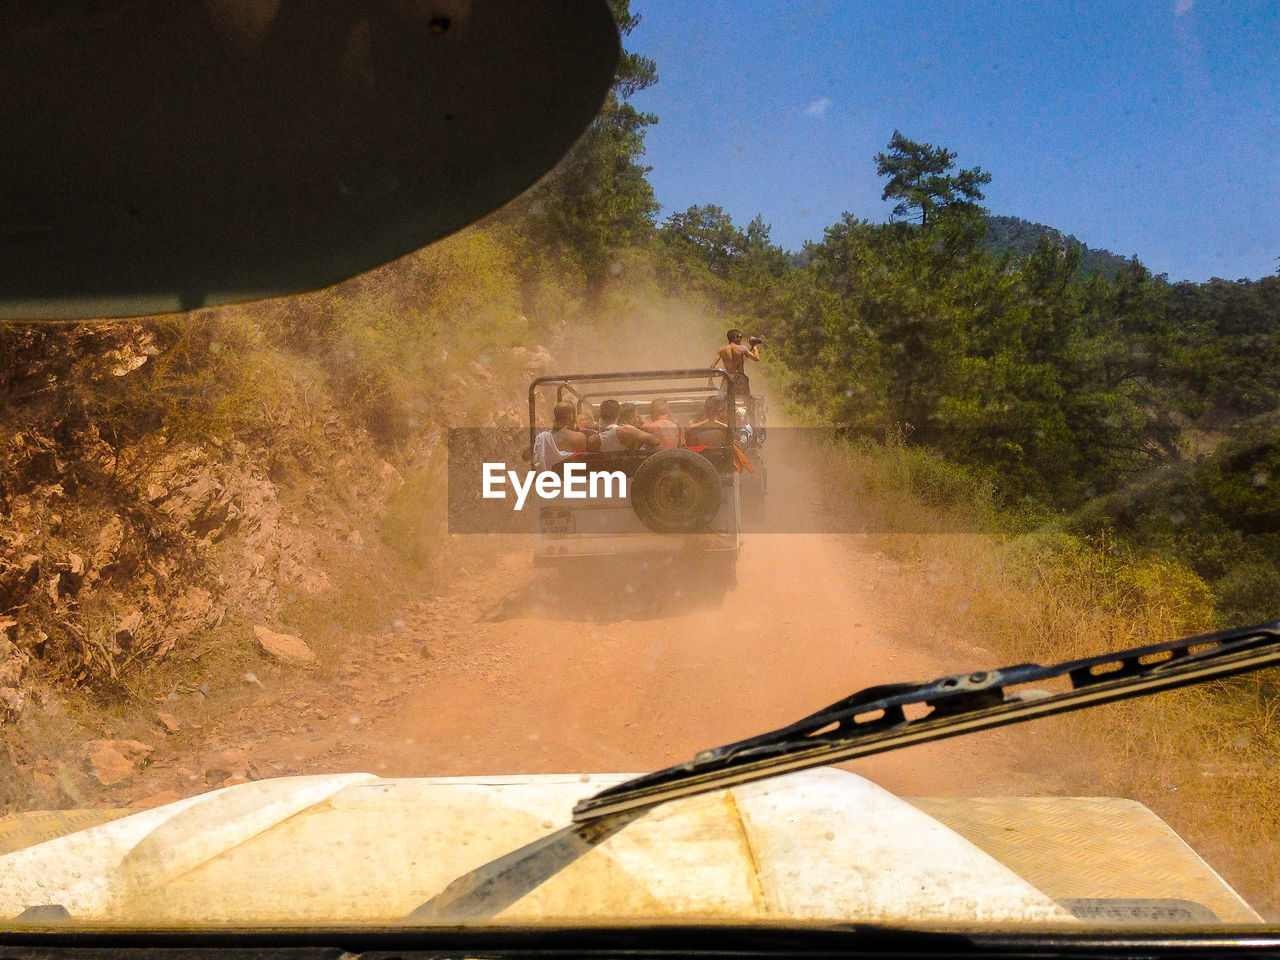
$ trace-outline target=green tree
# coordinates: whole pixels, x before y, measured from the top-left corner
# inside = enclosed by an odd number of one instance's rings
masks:
[[[917,441],[928,443],[936,438],[938,400],[948,388],[956,361],[967,338],[967,327],[950,304],[946,284],[929,283],[927,277],[941,275],[932,268],[933,252],[903,224],[874,225],[845,214],[839,223],[827,228],[822,242],[808,247],[805,254],[817,279],[841,300],[840,315],[828,330],[823,362],[829,364],[840,394],[834,402],[844,413],[840,425],[854,432],[874,435],[896,425],[909,425]]]
[[[659,230],[659,236],[675,262],[670,265],[689,278],[688,271],[679,269],[688,266],[689,261],[700,261],[712,275],[721,280],[732,280],[747,288],[754,288],[780,276],[788,269],[789,261],[785,252],[771,242],[769,225],[758,214],[744,230],[734,224],[730,215],[716,204],[695,205],[682,212],[671,214]]]
[[[716,204],[690,206],[686,211],[670,214],[658,232],[667,247],[677,259],[691,258],[702,262],[712,274],[723,279],[727,277],[730,263],[734,257],[742,252],[745,240],[744,235],[733,223],[730,215]]]
[[[743,233],[743,257],[741,261],[741,268],[748,282],[768,281],[782,276],[791,268],[791,261],[786,251],[773,243],[770,237],[771,226],[765,223],[761,215],[757,214],[750,222]]]
[[[957,154],[944,148],[909,140],[896,129],[888,144],[889,152],[876,154],[877,174],[889,178],[881,198],[898,200],[893,210],[895,216],[913,219],[918,216],[922,228],[928,229],[938,217],[950,213],[971,214],[976,217],[985,212],[977,203],[984,198],[980,188],[991,181],[991,175],[975,167],[951,173]]]
[[[624,49],[613,85],[593,123],[552,173],[508,208],[506,218],[515,221],[527,238],[527,256],[537,259],[555,253],[578,265],[591,289],[599,290],[619,249],[649,242],[658,206],[646,175],[651,168],[642,164],[645,130],[658,120],[654,114],[637,110],[628,100],[659,80],[654,60]],[[628,36],[640,22],[640,16],[630,13],[628,0],[610,0],[622,36]]]

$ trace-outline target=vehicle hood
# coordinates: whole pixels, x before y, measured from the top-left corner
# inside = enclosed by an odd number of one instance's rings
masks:
[[[15,917],[34,905],[61,905],[75,922],[162,925],[319,925],[404,923],[409,914],[460,876],[568,824],[573,802],[629,776],[589,775],[398,779],[349,774],[272,779],[228,787],[59,836],[0,856],[0,917]],[[824,919],[894,924],[1071,923],[1073,915],[1010,868],[921,809],[856,775],[835,769],[819,769],[667,803],[613,835],[502,911],[497,920],[590,922],[690,918],[736,921]]]

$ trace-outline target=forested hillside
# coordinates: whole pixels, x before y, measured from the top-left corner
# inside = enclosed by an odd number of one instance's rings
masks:
[[[1042,238],[1047,238],[1061,248],[1080,247],[1080,258],[1077,272],[1080,279],[1097,274],[1111,280],[1125,265],[1128,259],[1105,249],[1090,248],[1075,237],[1052,227],[1013,216],[997,216],[988,214],[983,217],[986,231],[980,244],[995,255],[1007,252],[1020,261],[1033,254]]]
[[[657,250],[674,282],[698,282],[768,335],[771,350],[794,374],[794,389],[826,421],[848,436],[881,439],[892,435],[933,451],[989,483],[1006,504],[1053,515],[1089,536],[1112,536],[1188,562],[1210,583],[1225,620],[1263,620],[1280,615],[1280,541],[1276,412],[1280,402],[1280,276],[1251,281],[1167,284],[1134,258],[1104,275],[1083,270],[1083,246],[1042,232],[1023,258],[992,252],[980,186],[990,178],[978,168],[957,171],[953,152],[896,135],[876,160],[899,220],[882,225],[845,216],[805,249],[799,265],[769,241],[768,227],[758,220],[740,229],[716,206],[697,207],[669,216],[657,231]]]

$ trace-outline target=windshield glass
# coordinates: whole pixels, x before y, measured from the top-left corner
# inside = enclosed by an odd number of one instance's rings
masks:
[[[1230,670],[1151,684],[1119,703],[1108,685],[1171,677],[1223,653],[1207,634],[1280,618],[1280,202],[1271,179],[1280,23],[1248,4],[1210,11],[1196,0],[1104,5],[1086,18],[1068,4],[692,4],[610,0],[624,50],[604,106],[553,171],[484,220],[356,278],[311,293],[134,319],[0,325],[0,924],[170,926],[833,920],[948,927],[1215,925],[1280,921],[1280,672],[1232,646]],[[637,776],[676,767],[711,783],[623,803]],[[343,186],[376,197],[400,168],[390,163]],[[1045,677],[1000,667],[1104,658]],[[461,4],[434,27],[434,35],[467,27]],[[756,772],[820,745],[816,762]],[[481,139],[497,155],[512,145],[488,130]],[[1076,695],[1061,716],[1036,703]],[[1188,645],[1118,654],[1189,636]]]

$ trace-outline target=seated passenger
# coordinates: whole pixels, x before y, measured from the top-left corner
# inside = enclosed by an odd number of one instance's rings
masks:
[[[726,398],[720,395],[707,396],[704,406],[705,418],[690,425],[685,432],[685,441],[687,446],[721,446],[729,442],[729,428],[724,419],[726,408]]]
[[[595,445],[591,448],[604,452],[614,452],[639,449],[645,447],[656,447],[659,443],[655,436],[631,424],[619,423],[621,408],[617,400],[607,399],[600,404],[600,429],[595,438]]]
[[[554,425],[550,431],[544,431],[535,439],[534,464],[536,469],[549,469],[565,459],[567,455],[577,452],[585,452],[588,448],[588,440],[585,434],[574,429],[575,417],[575,409],[573,404],[568,402],[559,402],[553,409]]]
[[[650,421],[642,425],[642,429],[656,437],[660,448],[675,448],[682,445],[683,432],[678,423],[671,418],[669,405],[665,399],[656,398],[650,402]]]
[[[587,438],[583,434],[572,429],[574,423],[575,411],[572,403],[562,402],[556,404],[553,410],[553,428],[538,433],[534,440],[532,454],[533,468],[539,470],[547,470],[556,466],[572,453],[587,450]]]

